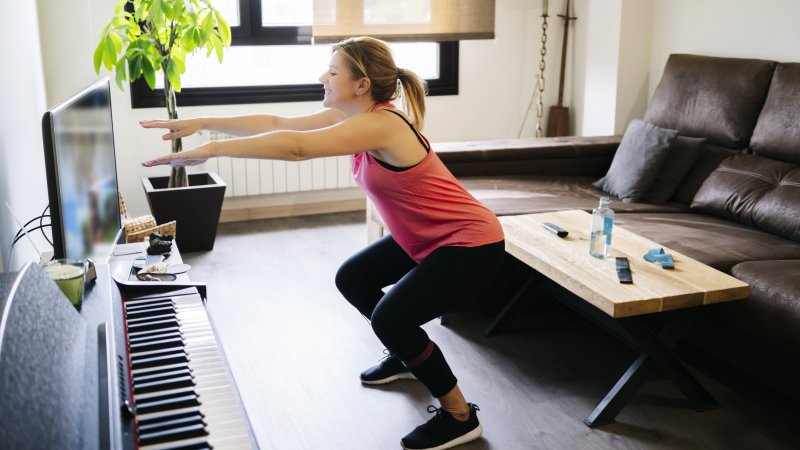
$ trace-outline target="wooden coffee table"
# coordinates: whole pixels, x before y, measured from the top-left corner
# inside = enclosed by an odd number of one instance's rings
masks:
[[[487,336],[501,329],[511,321],[529,298],[525,293],[534,286],[556,297],[639,350],[639,356],[611,390],[584,422],[591,427],[613,422],[618,413],[635,393],[643,380],[642,366],[648,361],[654,362],[686,395],[694,409],[703,410],[718,407],[716,401],[671,352],[691,325],[701,318],[706,309],[699,306],[748,298],[749,286],[744,282],[618,226],[614,226],[611,257],[600,260],[589,255],[589,235],[591,227],[591,215],[585,211],[569,210],[556,212],[500,217],[505,234],[507,252],[533,269],[531,276],[490,325]],[[662,248],[673,256],[675,269],[663,269],[660,265],[645,261],[643,257],[652,248]],[[615,259],[618,255],[628,257],[633,277],[633,284],[621,284],[617,279]],[[561,239],[541,226],[547,222],[553,223],[570,232],[567,237]],[[645,320],[655,315],[663,316],[654,321]],[[654,322],[663,323],[659,328]]]

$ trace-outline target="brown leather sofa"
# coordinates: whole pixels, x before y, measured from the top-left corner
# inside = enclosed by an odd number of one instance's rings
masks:
[[[644,118],[647,123],[678,131],[679,135],[707,139],[691,169],[666,203],[612,201],[617,224],[750,283],[751,294],[748,300],[717,305],[706,321],[688,336],[687,343],[712,359],[796,401],[800,401],[800,211],[800,63],[671,54]],[[581,138],[577,137],[441,143],[432,146],[462,183],[498,215],[519,214],[576,208],[591,211],[603,193],[591,184],[606,174],[621,140],[620,136]],[[378,213],[368,204],[367,218],[369,239],[374,240],[385,232]]]

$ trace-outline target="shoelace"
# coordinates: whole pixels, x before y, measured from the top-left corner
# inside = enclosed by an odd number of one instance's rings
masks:
[[[383,358],[382,356],[381,362],[385,362],[387,361],[394,356],[392,352],[385,348],[384,347],[383,352],[385,356]]]
[[[430,420],[432,421],[438,418],[447,411],[442,408],[438,408],[432,404],[431,404],[426,407],[428,412],[436,415]],[[472,404],[468,404],[468,408],[471,410],[480,411],[479,405]]]
[[[444,409],[442,408],[438,408],[432,404],[431,404],[427,406],[427,411],[430,413],[435,414],[435,417],[437,417],[443,413]]]

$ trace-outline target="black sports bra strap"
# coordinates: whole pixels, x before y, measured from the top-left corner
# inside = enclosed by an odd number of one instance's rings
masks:
[[[394,114],[401,118],[411,129],[415,134],[418,140],[422,145],[425,149],[427,153],[431,150],[428,145],[417,131],[416,129],[403,115],[396,111],[390,109],[382,108],[384,110]]]

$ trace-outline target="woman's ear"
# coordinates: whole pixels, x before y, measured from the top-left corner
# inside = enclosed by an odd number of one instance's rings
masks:
[[[369,93],[370,91],[371,85],[371,81],[368,77],[363,77],[357,81],[357,89],[363,92],[364,93]]]

